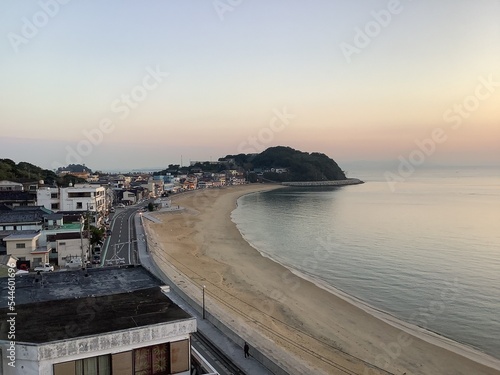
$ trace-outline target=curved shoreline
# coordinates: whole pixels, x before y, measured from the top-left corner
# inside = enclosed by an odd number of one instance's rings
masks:
[[[500,360],[488,354],[483,352],[479,349],[464,343],[455,340],[437,332],[433,331],[405,321],[390,313],[382,309],[373,306],[359,298],[333,286],[322,280],[312,275],[308,275],[274,258],[263,251],[258,249],[252,242],[246,239],[244,234],[242,233],[243,238],[257,251],[264,257],[286,268],[297,276],[338,297],[358,308],[363,310],[374,317],[389,324],[394,327],[402,330],[411,335],[426,341],[431,344],[436,345],[477,362],[493,368],[500,370]]]
[[[189,209],[195,210],[179,221],[171,220],[174,215],[160,215],[169,223],[192,228],[191,234],[198,238],[188,242],[183,234],[177,235],[177,240],[163,232],[162,248],[178,248],[168,252],[195,266],[212,266],[214,271],[223,281],[218,284],[252,303],[273,306],[270,310],[297,327],[325,340],[332,339],[334,345],[340,348],[340,353],[305,337],[300,338],[305,345],[315,345],[326,356],[336,361],[344,361],[341,352],[346,351],[355,356],[346,360],[353,362],[361,358],[395,373],[407,371],[414,374],[445,373],[444,368],[451,373],[499,374],[498,370],[486,367],[448,349],[438,348],[418,337],[418,332],[404,326],[396,327],[395,322],[366,311],[362,306],[357,306],[352,297],[335,294],[313,281],[292,274],[290,269],[265,256],[257,249],[247,242],[231,218],[231,214],[239,197],[257,190],[280,187],[275,185],[263,187],[226,189],[224,193],[215,195],[214,200],[189,197],[175,197],[184,202]],[[361,362],[355,363],[356,373],[378,373]],[[307,361],[305,357],[289,346],[284,352]],[[212,240],[214,233],[212,228],[224,229],[219,239]],[[198,216],[215,220],[212,224],[202,220]],[[226,240],[231,240],[233,246],[224,247]],[[228,214],[217,214],[214,206]],[[392,356],[388,356],[387,348],[393,348]],[[156,237],[162,237],[162,232],[156,231]],[[292,335],[288,330],[282,330],[283,334]],[[157,225],[147,223],[155,230]],[[235,318],[228,315],[228,321]],[[261,268],[265,268],[268,272],[262,272]],[[190,255],[184,251],[189,248]],[[323,371],[330,371],[324,366]],[[257,337],[253,340],[263,340]]]
[[[247,243],[264,257],[286,268],[299,277],[314,284],[319,288],[323,289],[337,297],[342,299],[358,308],[363,310],[374,317],[385,322],[398,329],[400,329],[411,335],[419,338],[431,344],[436,345],[489,367],[500,370],[500,359],[494,357],[481,351],[480,349],[455,340],[437,332],[424,328],[406,321],[382,309],[373,306],[361,299],[331,285],[317,277],[309,275],[290,266],[273,257],[253,244],[245,235],[231,215],[231,219],[236,226]],[[255,192],[241,195],[237,200],[251,194],[258,194],[262,192]],[[237,207],[239,206],[237,201]]]

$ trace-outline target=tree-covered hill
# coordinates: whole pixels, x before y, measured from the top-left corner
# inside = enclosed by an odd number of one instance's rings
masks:
[[[26,162],[22,162],[16,163],[10,159],[0,159],[0,180],[25,181],[37,181],[42,180],[47,184],[52,184],[54,183],[60,186],[67,186],[70,182],[73,183],[84,182],[85,180],[73,176],[67,175],[59,178],[53,171],[47,170]]]
[[[264,178],[275,181],[283,182],[288,181],[325,181],[342,180],[346,179],[345,174],[335,161],[324,154],[315,152],[311,153],[304,152],[288,147],[279,146],[269,148],[257,155],[251,154],[227,155],[225,159],[234,159],[236,165],[242,167],[246,170],[262,170]],[[279,169],[281,173],[272,170]],[[286,168],[286,172],[282,171]]]

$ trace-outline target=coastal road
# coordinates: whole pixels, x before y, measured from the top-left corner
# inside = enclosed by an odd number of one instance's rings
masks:
[[[137,264],[137,242],[135,226],[133,224],[134,217],[142,205],[136,205],[128,207],[122,208],[117,208],[115,213],[111,221],[110,226],[111,234],[105,243],[101,258],[101,265],[106,266],[130,264]]]

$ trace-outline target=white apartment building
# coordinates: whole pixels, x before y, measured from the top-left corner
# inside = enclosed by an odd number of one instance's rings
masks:
[[[84,184],[77,184],[74,186],[70,186],[65,188],[51,187],[42,187],[37,190],[37,204],[51,210],[56,212],[61,211],[86,211],[102,213],[106,210],[106,188],[99,186]]]

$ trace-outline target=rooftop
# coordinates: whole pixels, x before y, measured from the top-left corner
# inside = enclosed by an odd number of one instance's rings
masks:
[[[36,273],[25,274],[16,276],[16,307],[23,304],[70,298],[77,298],[106,295],[133,291],[162,285],[164,284],[141,266],[133,267],[121,267],[91,268],[84,271],[80,270],[43,273],[37,277]],[[7,289],[0,289],[0,309],[8,306]],[[0,285],[7,285],[7,279],[0,279]]]
[[[93,269],[35,274],[25,274],[16,276],[16,321],[23,323],[16,325],[16,342],[42,343],[85,336],[95,335],[163,323],[168,323],[192,318],[191,316],[170,300],[159,287],[164,284],[142,267],[132,267],[98,268]],[[5,287],[0,293],[0,315],[7,316],[8,311],[8,291]],[[6,340],[8,325],[2,325],[0,329],[0,340]],[[0,280],[3,286],[8,283],[5,278]]]
[[[39,206],[27,206],[25,207],[16,207],[9,210],[0,210],[0,223],[6,224],[23,223],[42,223],[44,216],[52,214],[52,211],[51,211]]]
[[[30,233],[30,231],[18,231],[14,233],[7,236],[3,238],[4,241],[19,240],[31,240],[36,238],[40,236],[40,232]]]
[[[16,305],[16,320],[23,323],[16,325],[16,342],[43,343],[125,330],[156,324],[179,321],[191,318],[191,316],[174,303],[157,286],[151,288],[122,293],[95,297],[72,298],[20,305]],[[2,325],[0,333],[0,339],[6,340],[8,325]],[[0,310],[1,315],[6,316],[9,311],[5,308]]]
[[[36,196],[28,192],[24,191],[0,191],[0,201],[17,201],[24,202],[33,201],[33,203],[36,199]]]

